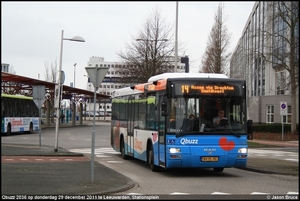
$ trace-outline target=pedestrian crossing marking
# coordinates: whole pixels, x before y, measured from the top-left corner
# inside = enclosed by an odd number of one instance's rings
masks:
[[[96,156],[96,157],[101,158],[107,158],[112,156],[101,155],[103,154],[99,154],[97,155]]]
[[[286,159],[284,160],[295,162],[299,162],[299,160],[297,159]]]
[[[109,163],[124,163],[121,161],[106,161]]]
[[[183,193],[179,192],[175,192],[168,195],[190,195],[190,193]]]
[[[100,156],[97,157],[103,157],[105,156],[101,156],[101,155],[106,154],[120,154],[120,153],[115,151],[113,148],[105,147],[103,148],[97,148],[94,150],[94,154],[96,155],[100,155]],[[92,151],[91,148],[83,148],[79,149],[71,149],[68,151],[72,152],[86,154],[91,154]]]
[[[230,193],[218,192],[214,192],[210,194],[214,195],[232,195]]]
[[[253,192],[249,195],[268,195],[270,193],[257,192]]]

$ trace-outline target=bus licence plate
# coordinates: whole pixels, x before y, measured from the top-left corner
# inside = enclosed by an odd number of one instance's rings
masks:
[[[201,160],[203,162],[217,162],[218,161],[218,157],[202,157]]]

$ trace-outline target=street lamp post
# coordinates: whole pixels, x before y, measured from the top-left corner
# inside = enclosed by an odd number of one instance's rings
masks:
[[[59,128],[60,110],[60,106],[62,94],[63,88],[62,71],[62,64],[63,46],[63,40],[66,40],[78,42],[85,42],[85,40],[80,36],[74,36],[74,37],[70,39],[68,38],[64,38],[64,32],[62,29],[61,36],[61,41],[60,56],[60,60],[59,67],[57,84],[58,86],[58,91],[57,96],[58,94],[58,100],[55,101],[60,101],[55,105],[57,105],[56,120],[56,130],[55,141],[55,145],[54,152],[57,152],[58,150],[58,142]]]
[[[76,75],[76,67],[77,63],[75,63],[74,66],[74,81],[73,86],[75,89],[75,85]]]
[[[176,23],[175,38],[175,60],[174,58],[175,62],[175,72],[177,72],[177,66],[178,60],[177,62],[178,58],[178,1],[176,1]]]

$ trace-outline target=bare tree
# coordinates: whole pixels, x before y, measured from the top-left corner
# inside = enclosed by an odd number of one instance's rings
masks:
[[[130,84],[142,83],[147,82],[149,77],[166,72],[174,72],[174,48],[173,43],[171,39],[173,35],[170,35],[172,27],[167,25],[165,19],[162,18],[161,14],[158,9],[154,9],[150,17],[146,21],[141,31],[139,32],[138,37],[132,37],[133,39],[131,44],[126,46],[126,54],[121,51],[117,54],[122,60],[125,66],[118,70],[122,78],[123,82]]]
[[[49,63],[46,63],[45,61],[45,80],[50,82],[54,82],[55,83],[57,79],[56,80],[57,74],[57,62],[56,59],[54,63],[51,62],[50,65],[50,70],[49,67]],[[50,100],[50,108],[47,109],[50,109],[50,114],[54,114],[54,101],[53,96]],[[51,115],[51,122],[54,122],[54,115]]]
[[[49,63],[46,63],[45,61],[45,80],[48,81],[52,82],[56,82],[57,72],[57,62],[56,59],[54,63],[51,62],[50,66],[50,70],[49,67]]]
[[[291,98],[291,133],[297,133],[296,123],[297,125],[297,110],[298,112],[296,101],[297,100],[299,83],[298,81],[299,77],[299,1],[277,1],[273,2],[268,2],[273,9],[269,10],[267,18],[268,20],[264,28],[259,28],[253,35],[257,38],[260,33],[268,42],[262,44],[263,48],[258,48],[254,47],[253,53],[261,60],[257,62],[265,62],[270,64],[278,72],[281,77],[277,77],[276,90],[278,95],[283,94],[290,94]]]
[[[14,74],[16,74],[16,70],[15,72],[14,67],[13,65],[9,65],[9,73]]]
[[[217,13],[215,15],[215,23],[212,28],[208,39],[206,50],[203,56],[202,61],[202,68],[199,72],[212,73],[221,73],[229,75],[229,61],[231,54],[232,53],[227,53],[227,50],[229,46],[230,42],[231,36],[228,32],[227,26],[225,25],[225,21],[223,15],[224,7],[222,3],[220,3],[218,9]]]

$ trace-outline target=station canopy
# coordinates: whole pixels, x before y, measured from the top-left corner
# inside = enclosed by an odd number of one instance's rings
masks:
[[[54,99],[54,94],[55,86],[57,83],[39,80],[40,79],[35,79],[14,74],[7,73],[5,72],[1,72],[1,93],[10,94],[14,95],[17,94],[28,96],[32,97],[32,87],[35,86],[40,86],[44,85],[45,87],[45,94],[47,94],[46,98],[52,100]],[[93,99],[94,97],[94,91],[91,91],[63,85],[63,91],[62,98],[65,99],[71,99],[75,101],[75,102],[79,101],[83,101],[84,102],[89,99]],[[106,99],[104,100],[110,99],[110,96],[98,93],[96,93],[96,99],[101,102],[101,100]]]

